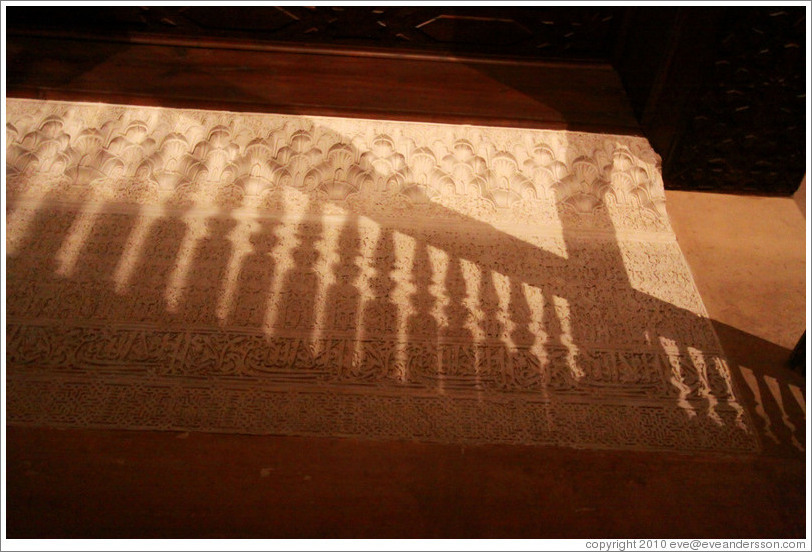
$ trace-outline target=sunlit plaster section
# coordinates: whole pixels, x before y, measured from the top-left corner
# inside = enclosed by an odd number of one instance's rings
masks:
[[[37,207],[58,183],[62,182],[72,161],[69,149],[71,137],[65,130],[63,120],[59,116],[42,119],[36,126],[30,121],[23,120],[22,124],[30,127],[22,131],[9,122],[6,127],[7,158],[6,177],[9,182],[9,193],[32,208],[26,209],[12,209],[8,214],[6,223],[7,237],[6,249],[9,255],[14,255],[21,241],[27,233]],[[30,178],[36,174],[37,178]]]
[[[794,385],[789,385],[789,389],[793,397],[802,411],[805,416],[806,410],[805,401],[802,390],[798,386]]]
[[[757,447],[749,420],[736,398],[724,358],[668,223],[656,157],[644,139],[593,134],[22,101],[9,101],[9,179],[10,183],[9,254],[9,392],[12,423],[165,428],[464,442],[512,442],[580,446],[750,451]]]
[[[770,392],[778,407],[781,415],[781,419],[785,427],[789,432],[792,445],[797,449],[802,452],[804,451],[804,447],[799,441],[796,436],[797,428],[793,423],[784,405],[780,386],[776,378],[766,375],[764,379]]]
[[[743,375],[745,381],[750,390],[753,394],[755,402],[755,414],[760,418],[763,425],[761,429],[761,433],[775,443],[781,442],[772,430],[772,421],[765,411],[764,400],[761,395],[757,378],[751,369],[742,366],[740,369]]]

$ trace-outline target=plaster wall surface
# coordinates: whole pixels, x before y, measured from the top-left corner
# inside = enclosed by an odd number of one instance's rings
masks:
[[[751,426],[731,387],[731,374],[668,223],[656,155],[644,138],[617,135],[184,110],[9,100],[8,190],[11,206],[8,229],[9,291],[8,424],[60,427],[358,437],[466,444],[527,444],[739,453],[758,449]]]
[[[462,447],[409,443],[364,442],[349,440],[158,432],[60,430],[8,428],[8,536],[267,537],[682,537],[803,538],[806,518],[804,454],[788,444],[792,438],[764,378],[775,378],[787,409],[793,404],[788,385],[806,386],[803,377],[784,368],[782,363],[803,327],[805,266],[804,223],[791,198],[770,199],[668,191],[668,209],[675,232],[712,318],[725,348],[738,374],[745,363],[755,377],[763,410],[783,448],[769,440],[762,455],[731,456],[577,450],[542,447]],[[791,412],[799,439],[807,421],[797,405]]]

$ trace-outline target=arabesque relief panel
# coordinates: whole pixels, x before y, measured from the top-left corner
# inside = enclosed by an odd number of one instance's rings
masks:
[[[749,419],[737,398],[726,362],[668,221],[657,157],[643,138],[564,132],[9,100],[7,134],[8,399],[10,424],[163,429],[410,439],[449,442],[749,451],[758,447]]]

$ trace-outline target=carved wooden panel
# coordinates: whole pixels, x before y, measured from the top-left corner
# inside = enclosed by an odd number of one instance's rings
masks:
[[[690,123],[678,139],[679,144],[673,157],[665,162],[665,177],[673,188],[785,195],[791,195],[798,187],[805,173],[807,99],[805,95],[805,75],[807,63],[804,8],[769,7],[727,9],[721,19],[714,42],[715,50],[708,60],[711,64],[692,107],[685,115],[691,114]]]
[[[186,7],[69,8],[12,8],[9,19],[14,29],[41,28],[80,30],[107,33],[134,31],[187,36],[218,36],[251,40],[352,45],[377,48],[393,47],[468,53],[518,55],[522,56],[609,59],[614,43],[614,36],[624,10],[610,7],[574,8],[516,7],[310,7],[297,6],[275,7]]]

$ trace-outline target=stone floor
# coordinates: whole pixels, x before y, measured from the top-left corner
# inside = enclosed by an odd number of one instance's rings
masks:
[[[803,537],[805,533],[805,460],[805,415],[795,396],[805,389],[805,379],[782,365],[805,325],[805,219],[791,198],[757,198],[678,192],[668,192],[668,208],[676,234],[738,379],[739,388],[761,433],[765,451],[755,456],[694,455],[501,446],[466,447],[397,442],[363,442],[351,440],[146,432],[87,431],[7,428],[8,537],[532,537]]]

